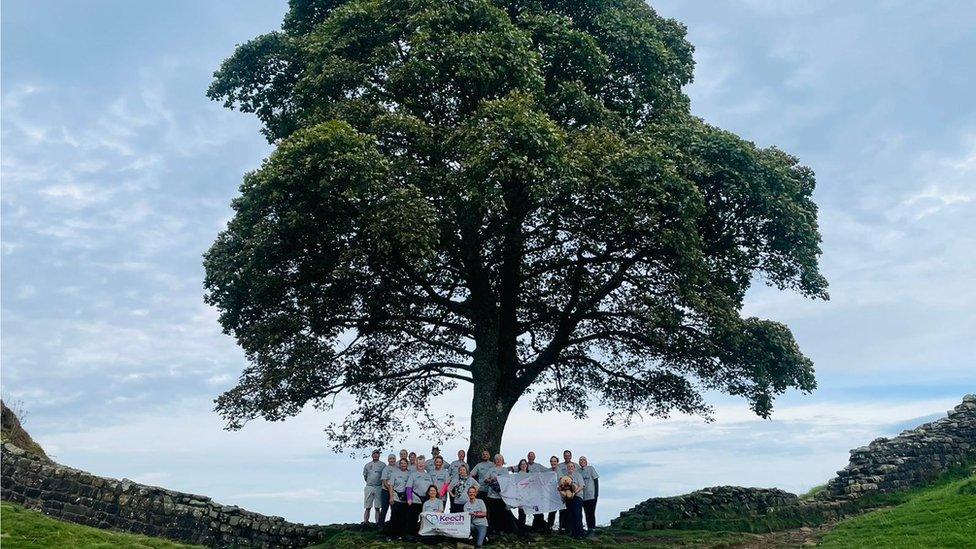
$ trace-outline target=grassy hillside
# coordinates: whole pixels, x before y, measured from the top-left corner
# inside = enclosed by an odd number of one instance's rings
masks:
[[[867,547],[902,548],[976,548],[976,474],[964,479],[941,483],[930,488],[910,492],[904,497],[905,501],[894,507],[879,510],[843,521],[824,537],[822,546],[830,548],[860,548]]]
[[[4,502],[0,506],[0,544],[5,549],[45,549],[57,547],[65,547],[90,549],[140,548],[167,549],[198,547],[179,544],[162,539],[103,530],[52,519],[36,511],[26,509],[20,506]]]
[[[823,537],[821,546],[829,549],[874,547],[885,548],[976,548],[976,474],[963,478],[948,478],[929,488],[885,496],[888,500],[876,502],[888,507],[840,522]],[[679,530],[640,531],[603,530],[597,538],[576,542],[563,535],[522,538],[511,536],[493,540],[492,547],[544,547],[548,549],[577,548],[608,549],[684,547],[688,548],[761,547],[794,547],[799,545],[789,532],[761,536],[742,532]],[[19,506],[4,502],[0,508],[0,543],[4,548],[27,549],[56,547],[91,548],[182,548],[193,547],[160,539],[102,530],[59,521]],[[376,533],[325,527],[325,541],[314,548],[358,549],[429,548],[433,545],[388,540]],[[446,542],[432,547],[456,547],[456,542]],[[803,539],[819,540],[819,534]]]

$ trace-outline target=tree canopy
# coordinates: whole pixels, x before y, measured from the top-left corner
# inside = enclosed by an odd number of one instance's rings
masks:
[[[769,416],[774,397],[792,387],[808,392],[815,387],[813,368],[784,324],[740,315],[746,291],[754,280],[825,300],[827,284],[817,268],[820,248],[812,171],[778,148],[762,148],[693,117],[682,87],[692,81],[693,50],[680,23],[659,16],[641,0],[292,0],[281,29],[243,43],[216,73],[209,96],[258,117],[275,150],[259,169],[246,175],[230,222],[205,256],[207,301],[219,308],[221,324],[242,346],[249,362],[237,386],[218,398],[217,407],[233,429],[253,418],[284,419],[309,404],[328,410],[340,394],[350,394],[358,405],[344,420],[327,427],[336,447],[383,446],[402,435],[414,419],[434,420],[430,400],[463,382],[474,384],[470,448],[497,450],[509,411],[522,396],[531,393],[535,410],[566,410],[582,418],[593,403],[607,407],[606,423],[628,422],[638,415],[709,414],[703,391],[714,390],[744,397],[759,416]]]

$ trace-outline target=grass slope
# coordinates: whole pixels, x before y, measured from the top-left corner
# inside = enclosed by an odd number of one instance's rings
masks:
[[[902,548],[976,548],[976,474],[964,479],[940,483],[932,487],[908,492],[901,503],[893,507],[879,510],[840,522],[823,540],[822,547],[831,548],[863,548],[867,547]]]
[[[18,505],[4,502],[0,505],[0,544],[5,549],[45,549],[57,547],[112,549],[117,548],[139,548],[168,549],[198,547],[179,544],[163,539],[98,529],[57,520],[46,516],[37,511],[27,509]]]

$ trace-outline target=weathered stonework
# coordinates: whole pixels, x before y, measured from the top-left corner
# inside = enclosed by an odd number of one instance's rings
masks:
[[[777,489],[722,487],[708,488],[681,496],[648,499],[611,521],[612,526],[631,529],[696,528],[747,530],[805,525],[814,525],[858,511],[861,499],[868,495],[888,493],[925,485],[946,472],[973,463],[976,459],[976,395],[969,395],[944,418],[906,431],[891,439],[879,438],[867,446],[851,451],[850,463],[831,480],[824,491],[812,499],[801,499],[797,496]]]
[[[209,497],[179,492],[123,480],[100,477],[48,461],[10,443],[4,443],[2,457],[2,499],[38,509],[54,518],[100,528],[109,528],[213,547],[259,547],[263,548],[306,547],[322,540],[322,527],[290,523],[279,517],[267,516],[214,502]]]
[[[949,411],[947,417],[903,432],[892,439],[878,438],[866,446],[852,450],[849,464],[828,483],[827,490],[822,497],[826,499],[856,499],[874,493],[885,493],[923,485],[950,469],[962,466],[976,459],[976,395],[967,395],[961,404]]]

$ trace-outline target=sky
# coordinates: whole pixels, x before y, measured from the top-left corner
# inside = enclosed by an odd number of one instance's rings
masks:
[[[210,496],[219,502],[308,523],[351,522],[361,520],[361,457],[332,453],[321,429],[349,406],[343,400],[332,414],[306,412],[283,423],[253,422],[240,432],[226,432],[212,409],[212,399],[233,385],[244,365],[242,352],[218,327],[216,312],[203,303],[201,256],[228,220],[241,178],[271,152],[253,117],[225,109],[204,97],[213,71],[237,44],[280,26],[285,2],[232,0],[151,2],[6,0],[2,5],[2,139],[0,155],[0,309],[0,393],[26,413],[25,427],[57,461],[92,472]],[[824,482],[847,463],[848,450],[937,417],[976,389],[976,98],[976,3],[957,1],[878,1],[666,0],[652,3],[658,13],[684,22],[696,51],[695,82],[687,87],[695,114],[758,144],[786,149],[815,170],[823,245],[822,270],[830,282],[831,301],[813,301],[760,286],[750,291],[744,313],[787,323],[816,367],[819,388],[810,395],[790,393],[779,399],[771,421],[756,418],[741,399],[713,395],[715,422],[680,416],[606,430],[599,409],[584,422],[559,414],[535,414],[523,403],[512,413],[502,447],[511,462],[533,449],[543,460],[569,446],[595,466],[603,479],[597,519],[604,523],[643,499],[725,484],[804,490]],[[460,389],[435,404],[467,422],[471,390]],[[431,442],[413,437],[399,447],[427,451]],[[468,444],[459,438],[443,445],[448,456]]]

